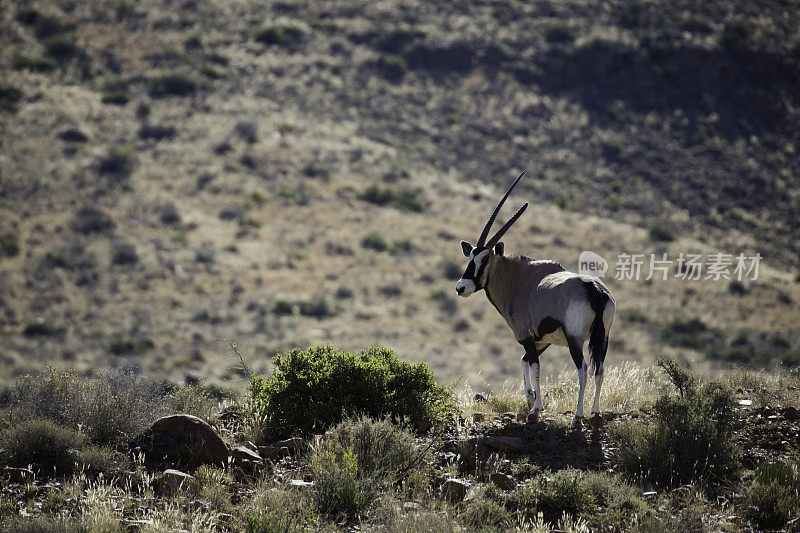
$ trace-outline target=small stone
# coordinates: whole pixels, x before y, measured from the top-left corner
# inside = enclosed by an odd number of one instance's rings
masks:
[[[784,408],[782,413],[783,417],[787,420],[792,421],[800,419],[800,413],[797,408],[793,406],[788,407]]]
[[[427,420],[421,420],[416,423],[415,427],[417,434],[421,436],[427,434],[432,424]]]
[[[746,406],[744,407],[752,406],[752,400],[746,399],[741,399],[743,400],[739,400],[738,403],[741,406]]]
[[[442,496],[447,499],[452,503],[458,503],[463,501],[466,497],[468,486],[466,482],[454,478],[450,478],[445,481],[442,486]]]
[[[287,457],[291,455],[292,454],[291,449],[285,446],[279,448],[279,453],[280,457]]]
[[[505,474],[496,472],[496,473],[491,474],[490,479],[496,486],[502,490],[509,491],[516,489],[517,484],[516,480],[512,476]]]
[[[487,400],[486,396],[480,393],[476,393],[474,397],[474,401],[478,403],[485,403],[489,400]]]
[[[267,459],[271,461],[275,461],[280,460],[281,456],[279,449],[275,446],[259,446],[257,449],[259,454],[263,459]]]
[[[191,475],[175,469],[168,469],[155,479],[154,484],[158,492],[162,494],[173,494],[180,490],[184,485],[189,483],[194,478]]]
[[[420,504],[416,502],[412,502],[410,501],[408,502],[404,502],[403,505],[403,509],[408,511],[412,510],[416,510],[420,508]]]
[[[65,130],[61,132],[59,136],[62,140],[66,142],[77,143],[83,143],[89,140],[88,136],[76,127],[72,127]]]
[[[261,456],[256,452],[242,445],[231,448],[230,455],[232,466],[237,467],[247,474],[251,475],[255,475],[261,471],[264,466],[264,462]]]
[[[472,414],[473,422],[477,423],[482,422],[485,420],[485,413],[480,412],[476,412]]]
[[[516,437],[496,436],[486,436],[479,442],[488,448],[500,451],[512,451],[519,452],[524,450],[524,445],[521,438]]]
[[[306,481],[298,479],[294,479],[289,482],[290,486],[301,487],[310,487],[314,485],[314,481]]]
[[[303,449],[303,442],[302,438],[298,437],[293,437],[288,439],[275,443],[275,446],[279,448],[288,448],[291,453],[298,452]]]

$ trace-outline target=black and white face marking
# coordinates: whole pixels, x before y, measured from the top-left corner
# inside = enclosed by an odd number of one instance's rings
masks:
[[[464,253],[470,260],[463,275],[456,285],[456,290],[459,295],[466,298],[484,286],[486,269],[491,252],[489,249],[483,248],[479,249],[473,247],[464,241],[462,241],[462,249]]]

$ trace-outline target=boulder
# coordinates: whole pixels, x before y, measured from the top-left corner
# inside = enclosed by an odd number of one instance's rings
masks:
[[[178,466],[184,468],[196,468],[203,464],[223,466],[227,463],[229,451],[225,443],[209,424],[196,416],[185,414],[177,414],[159,418],[141,435],[132,444],[132,448],[144,453],[147,465]]]
[[[524,451],[525,447],[521,438],[504,436],[486,436],[480,442],[480,444],[490,449],[500,451],[507,451],[520,452]]]
[[[158,493],[164,495],[177,493],[183,487],[193,480],[193,476],[175,469],[167,469],[154,479],[154,487]]]
[[[230,458],[232,466],[236,467],[246,474],[251,475],[255,475],[262,471],[264,467],[264,462],[261,456],[256,452],[245,446],[240,445],[232,448],[230,451]]]
[[[259,446],[258,449],[259,454],[264,460],[277,461],[281,458],[280,449],[275,446]]]
[[[294,437],[275,443],[274,446],[278,448],[288,448],[291,453],[295,453],[301,451],[303,447],[303,442],[302,438],[298,437]]]
[[[460,479],[450,478],[445,481],[442,486],[441,489],[442,496],[447,499],[452,503],[458,503],[463,501],[466,497],[468,489],[468,484]]]
[[[517,484],[516,480],[512,476],[502,473],[496,472],[490,475],[490,479],[494,485],[502,490],[509,491],[516,489]]]

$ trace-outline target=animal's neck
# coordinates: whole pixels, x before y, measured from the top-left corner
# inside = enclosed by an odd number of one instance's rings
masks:
[[[484,290],[489,300],[501,315],[505,317],[515,284],[516,272],[520,267],[517,261],[509,259],[503,256],[494,255],[487,271],[487,277]]]

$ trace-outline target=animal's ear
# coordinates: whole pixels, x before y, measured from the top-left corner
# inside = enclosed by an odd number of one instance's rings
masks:
[[[463,252],[466,257],[470,257],[473,248],[469,243],[465,241],[461,241],[461,245],[462,249]]]
[[[499,256],[503,256],[504,250],[504,246],[503,242],[498,242],[495,246],[494,250],[495,254]]]

